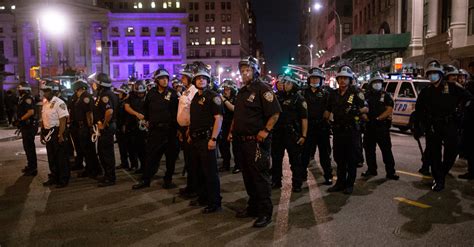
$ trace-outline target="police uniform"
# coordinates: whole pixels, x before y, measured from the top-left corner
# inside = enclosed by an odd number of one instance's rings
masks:
[[[473,180],[474,178],[474,127],[473,129],[474,123],[474,104],[471,100],[471,102],[466,103],[464,114],[463,123],[462,128],[463,126],[463,147],[466,159],[467,159],[468,167],[467,173],[460,175],[459,174],[459,178]],[[474,95],[474,83],[470,82],[468,85],[467,89],[470,93]]]
[[[131,168],[135,168],[142,172],[145,166],[146,162],[146,137],[147,133],[145,129],[139,127],[140,125],[139,121],[136,116],[127,113],[126,120],[126,133],[128,137],[129,157],[131,165]],[[139,113],[144,115],[144,107],[145,97],[139,97],[136,93],[132,92],[129,97],[125,102],[126,106],[128,104],[133,110]],[[140,163],[140,167],[139,169],[138,160]]]
[[[332,187],[335,191],[347,189],[349,193],[351,193],[355,182],[358,159],[358,151],[356,147],[360,144],[361,133],[360,130],[360,109],[365,106],[364,96],[362,92],[354,86],[350,85],[344,95],[341,95],[337,89],[331,92],[328,99],[328,106],[327,111],[333,113],[333,117],[334,121],[332,126],[333,132],[333,153],[335,161],[337,164],[337,181],[334,187]]]
[[[129,133],[127,129],[127,120],[129,114],[125,111],[124,107],[128,98],[124,99],[120,99],[118,100],[117,123],[117,127],[116,136],[119,149],[120,159],[121,162],[119,168],[128,169],[130,168],[129,157],[129,153],[132,148],[128,145],[130,141],[130,137]]]
[[[67,159],[65,151],[66,145],[65,141],[59,142],[58,134],[59,134],[60,119],[70,116],[65,102],[54,95],[50,101],[45,101],[42,108],[42,133],[43,139],[46,143],[48,162],[50,171],[49,178],[49,184],[56,184],[60,186],[64,186],[68,184],[70,176],[69,164],[67,163]]]
[[[219,140],[219,150],[221,154],[223,160],[222,167],[223,170],[230,170],[231,150],[231,143],[226,139],[229,134],[232,122],[234,116],[234,112],[228,109],[225,102],[229,101],[228,102],[233,105],[235,104],[235,96],[227,97],[224,96],[224,99],[222,103],[224,106],[224,113],[221,132],[221,137]],[[239,168],[237,164],[234,167],[234,171],[240,170],[240,166]]]
[[[458,126],[455,118],[456,106],[471,99],[471,94],[453,82],[449,82],[442,80],[437,87],[431,85],[421,90],[417,100],[415,109],[423,126],[426,137],[426,149],[430,151],[424,153],[430,155],[424,158],[428,159],[432,168],[432,174],[435,181],[433,189],[437,191],[444,189],[446,175],[454,163],[457,155],[457,132]],[[444,147],[443,156],[442,153],[442,147]]]
[[[192,142],[192,161],[193,168],[191,172],[198,175],[198,192],[199,196],[198,200],[203,204],[207,204],[208,210],[221,208],[220,184],[217,165],[217,149],[208,150],[208,143],[212,136],[213,128],[216,115],[223,115],[223,107],[221,98],[217,93],[209,89],[205,89],[200,96],[198,92],[194,97],[191,104],[190,113],[191,120],[189,130]],[[212,140],[217,143],[217,138]]]
[[[307,119],[308,115],[307,108],[307,104],[304,98],[294,89],[290,92],[280,93],[278,97],[282,110],[276,125],[273,130],[272,141],[272,148],[271,152],[272,160],[272,181],[273,187],[281,187],[282,173],[282,166],[284,154],[286,149],[289,157],[289,161],[292,173],[292,180],[293,190],[300,189],[305,178],[303,168],[301,161],[301,154],[303,149],[302,145],[297,144],[298,140],[302,137],[302,128],[301,123],[302,119]]]
[[[98,138],[98,142],[97,146],[99,159],[103,170],[104,170],[104,178],[103,182],[114,184],[116,179],[115,170],[114,136],[117,127],[116,123],[116,119],[118,106],[118,100],[117,96],[113,93],[111,89],[106,87],[102,87],[98,92],[98,96],[95,102],[94,117],[95,123],[101,122],[103,124],[105,120],[105,115],[107,110],[113,110],[112,116],[107,126],[102,129]]]
[[[81,177],[89,176],[91,177],[95,177],[100,174],[99,163],[95,148],[95,144],[91,141],[91,127],[86,116],[93,112],[94,104],[92,96],[87,92],[83,92],[79,97],[75,93],[70,101],[69,107],[70,113],[70,128],[76,151],[76,166],[81,166],[85,157],[86,166],[84,173],[81,174]]]
[[[392,151],[392,147],[390,134],[391,120],[389,119],[380,120],[376,119],[386,110],[386,107],[392,107],[393,109],[394,103],[392,97],[384,91],[376,91],[371,89],[366,92],[366,95],[365,95],[369,109],[368,116],[369,120],[366,125],[366,130],[364,134],[364,146],[366,159],[368,168],[367,175],[377,175],[376,148],[377,143],[382,153],[383,160],[385,167],[387,177],[395,176],[395,163]]]
[[[27,165],[24,170],[25,174],[27,173],[37,173],[37,160],[35,142],[35,137],[38,128],[35,116],[35,113],[28,119],[24,121],[20,121],[23,116],[30,110],[35,110],[35,101],[33,97],[28,93],[24,93],[19,99],[17,112],[18,126],[17,126],[20,130],[22,137],[22,142],[23,146],[27,159]]]
[[[323,119],[323,115],[327,108],[329,92],[327,90],[320,87],[314,91],[310,88],[306,89],[303,94],[308,107],[308,132],[302,155],[302,165],[304,170],[304,174],[305,181],[307,176],[307,168],[311,159],[315,156],[316,148],[318,147],[320,164],[323,170],[325,181],[326,179],[326,184],[330,184],[333,176],[332,171],[330,153],[331,155],[330,136],[330,125]]]
[[[241,88],[236,98],[234,115],[233,138],[236,144],[235,153],[235,157],[241,157],[235,162],[239,162],[241,167],[245,186],[249,197],[247,209],[248,215],[252,215],[271,218],[273,207],[271,199],[270,157],[271,138],[271,134],[262,142],[257,142],[256,137],[259,131],[264,130],[268,119],[273,115],[281,112],[281,108],[271,88],[260,80],[254,79],[251,83]]]
[[[187,172],[187,182],[186,187],[182,190],[181,194],[186,195],[191,195],[197,192],[197,178],[196,174],[191,173],[192,164],[192,160],[191,155],[192,151],[191,144],[187,142],[187,133],[190,123],[190,108],[192,100],[195,95],[198,91],[194,85],[190,85],[183,93],[179,98],[179,102],[177,116],[178,129],[182,137],[182,141],[180,145],[183,150],[184,160],[185,166],[184,168]],[[188,75],[189,78],[192,75]]]
[[[177,126],[176,119],[178,103],[178,99],[176,91],[173,89],[168,87],[163,92],[159,92],[158,88],[154,86],[148,93],[145,100],[144,105],[145,120],[147,120],[149,124],[148,138],[146,156],[147,154],[146,165],[143,174],[141,183],[149,187],[151,180],[158,170],[162,156],[165,155],[166,159],[166,172],[164,178],[164,187],[171,186],[172,179],[175,169],[176,155],[177,153],[175,144],[176,140]],[[142,187],[133,187],[137,189]]]

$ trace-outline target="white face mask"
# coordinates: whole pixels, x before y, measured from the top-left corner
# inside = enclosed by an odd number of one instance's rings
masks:
[[[373,89],[377,91],[380,91],[382,88],[382,83],[373,83],[372,86]]]
[[[437,73],[432,73],[431,75],[430,73],[429,80],[433,83],[435,83],[439,81],[440,77],[441,76]]]

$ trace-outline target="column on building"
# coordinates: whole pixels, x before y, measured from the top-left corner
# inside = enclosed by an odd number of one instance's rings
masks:
[[[410,56],[416,56],[423,55],[423,19],[424,5],[423,1],[411,1],[412,6],[411,7],[411,39],[409,47],[410,49]]]
[[[91,58],[92,50],[91,45],[93,37],[94,29],[94,28],[91,22],[86,22],[84,28],[85,49],[85,55],[86,67],[86,72],[87,74],[91,74],[94,70],[92,67],[92,56]]]
[[[467,26],[466,22],[467,18],[468,0],[458,0],[454,1],[451,1],[452,5],[451,18],[450,28],[451,30],[452,48],[462,47],[466,45],[467,33],[467,29],[466,31]]]
[[[102,46],[102,50],[101,54],[102,58],[101,60],[102,62],[101,66],[102,70],[102,72],[109,74],[110,74],[110,69],[109,67],[110,63],[109,44],[108,45],[109,40],[108,27],[109,26],[107,22],[102,22],[100,23],[101,27],[101,32],[102,38],[101,36]]]
[[[24,45],[29,44],[28,39],[28,37],[24,29],[27,28],[24,22],[17,22],[16,24],[17,28],[17,32],[18,52],[18,73],[20,77],[20,80],[24,80],[29,79],[29,68],[24,67],[26,66],[25,60],[26,62],[27,58],[28,53],[24,51],[29,51],[27,48],[26,50]]]
[[[438,22],[439,12],[438,10],[439,6],[439,0],[430,0],[429,3],[428,21],[427,38],[435,37],[438,33]],[[422,1],[412,1],[415,2],[424,2]]]

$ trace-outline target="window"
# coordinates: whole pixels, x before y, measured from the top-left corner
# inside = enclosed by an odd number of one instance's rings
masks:
[[[179,74],[181,69],[182,69],[182,65],[180,64],[174,64],[173,67],[173,74],[175,75]]]
[[[215,37],[211,37],[211,45],[215,45]]]
[[[195,45],[199,45],[199,40],[197,37],[194,42]]]
[[[350,35],[352,32],[351,27],[351,23],[344,23],[343,26],[343,31],[344,35]]]
[[[225,33],[226,31],[226,26],[222,26],[221,29],[222,33]]]
[[[113,77],[115,78],[119,78],[120,76],[120,74],[119,65],[113,65]]]
[[[18,44],[17,40],[13,40],[13,55],[14,57],[18,57]]]
[[[178,8],[181,8],[180,3],[180,1],[176,1],[175,5],[177,9]]]
[[[215,53],[216,53],[214,49],[212,49],[211,52],[211,56],[214,57],[215,57]]]
[[[117,27],[112,27],[111,30],[112,35],[120,35],[119,30],[119,28]]]
[[[193,22],[194,20],[194,15],[190,14],[188,18],[189,18],[189,22]]]
[[[0,40],[0,55],[4,55],[4,41],[2,40]]]
[[[150,65],[148,64],[144,64],[143,67],[143,75],[145,75],[145,76],[150,74]]]
[[[128,40],[127,43],[127,50],[128,52],[127,51],[128,56],[134,56],[134,41],[132,40]]]
[[[163,27],[157,27],[157,35],[164,36],[165,35],[165,31]]]
[[[199,27],[194,27],[194,31],[195,33],[199,33]]]
[[[197,14],[195,15],[194,16],[194,20],[195,22],[199,22],[199,15]]]
[[[0,27],[0,33],[3,33],[3,29],[4,28]]]
[[[227,49],[227,56],[230,57],[232,56],[231,51],[231,49]]]
[[[151,8],[156,8],[156,4],[153,0],[151,3]]]
[[[147,40],[143,40],[143,48],[142,46],[143,52],[143,56],[149,56],[149,41]]]
[[[468,34],[470,35],[474,35],[474,0],[469,0],[468,15]]]
[[[179,49],[179,40],[173,40],[173,44],[172,42],[173,47],[172,54],[174,55],[178,55],[180,54]]]
[[[222,14],[221,17],[221,21],[224,22],[226,21],[226,14]]]
[[[209,26],[205,26],[207,27],[204,29],[206,29],[206,33],[209,33],[210,29]]]
[[[228,37],[227,40],[227,44],[230,45],[232,44],[232,42],[230,37]]]
[[[117,40],[113,40],[112,43],[112,56],[119,56],[119,41]]]
[[[210,28],[211,33],[215,33],[215,28],[216,27],[212,26]]]
[[[126,32],[127,35],[134,35],[135,34],[134,31],[134,27],[127,27]]]
[[[209,10],[210,5],[209,2],[205,2],[205,10]]]
[[[195,55],[198,59],[200,56],[200,50],[195,50]]]
[[[230,1],[226,3],[227,9],[230,10],[231,10],[231,2]]]
[[[177,33],[181,32],[180,31],[179,27],[172,27],[171,32],[176,34]]]
[[[194,9],[193,6],[194,8],[194,3],[193,2],[189,2],[189,10],[193,10]]]
[[[213,10],[215,9],[215,2],[211,2],[210,5],[210,9]]]
[[[221,41],[222,45],[226,45],[226,38],[222,38],[222,43]]]
[[[207,37],[206,42],[205,44],[207,45],[210,45],[210,41]]]
[[[230,33],[231,33],[231,26],[227,26],[227,32]]]
[[[221,10],[225,10],[226,6],[226,3],[225,2],[221,2]]]
[[[442,0],[441,15],[441,32],[443,33],[447,32],[450,26],[451,20],[451,1],[449,0]]]
[[[390,94],[393,98],[396,89],[397,87],[397,82],[392,82],[388,84],[386,90],[386,92]]]
[[[158,69],[165,69],[165,65],[163,64],[158,64]]]
[[[199,2],[195,2],[194,5],[194,10],[199,10]]]
[[[158,40],[157,44],[158,54],[159,56],[163,56],[164,54],[164,41],[162,40]]]
[[[128,67],[128,74],[129,78],[130,76],[134,76],[135,72],[135,68],[134,64],[129,64]]]
[[[190,34],[194,33],[194,29],[191,25],[189,28],[189,32]]]
[[[415,98],[415,93],[413,88],[411,84],[412,83],[407,82],[403,82],[400,88],[398,95],[398,97],[405,98]]]
[[[142,32],[141,30],[142,34],[143,35],[148,35],[149,37],[149,27],[142,27]]]

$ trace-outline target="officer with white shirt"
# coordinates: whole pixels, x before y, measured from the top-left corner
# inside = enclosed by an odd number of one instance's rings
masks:
[[[185,89],[179,99],[177,118],[179,132],[178,133],[180,144],[183,150],[184,160],[185,164],[185,168],[188,172],[187,177],[187,184],[185,188],[180,189],[180,195],[190,198],[197,195],[196,187],[197,179],[195,175],[189,172],[191,169],[191,145],[187,141],[189,134],[188,130],[190,123],[190,106],[193,98],[198,90],[196,88],[191,82],[193,77],[193,64],[187,64],[184,69],[180,72],[181,76],[181,81]]]
[[[49,82],[41,87],[42,89],[45,100],[42,108],[42,121],[41,142],[46,145],[49,168],[50,169],[49,180],[42,184],[46,186],[56,185],[56,188],[62,188],[67,186],[70,178],[70,172],[65,151],[66,145],[64,133],[66,126],[67,118],[69,115],[66,104],[63,100],[53,95],[53,87],[58,86],[53,82]]]

